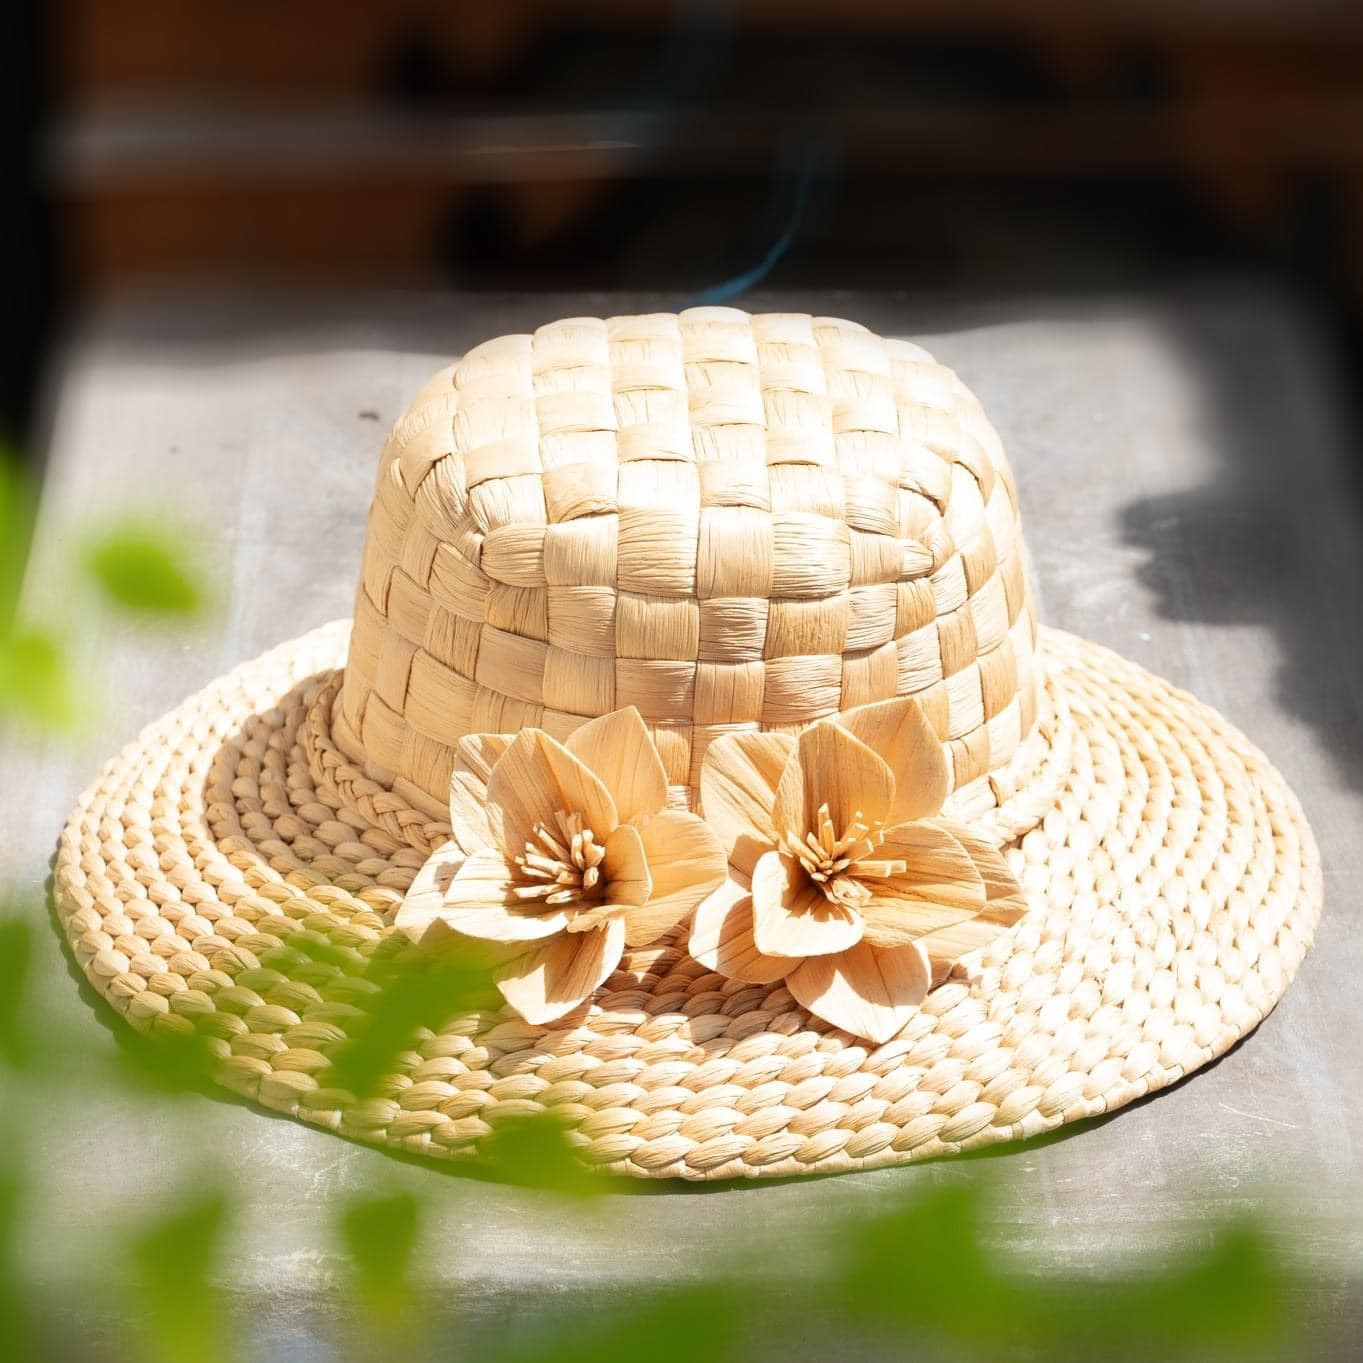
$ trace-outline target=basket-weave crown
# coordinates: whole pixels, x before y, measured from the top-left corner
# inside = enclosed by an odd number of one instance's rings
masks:
[[[970,390],[920,348],[836,319],[701,308],[674,314],[567,320],[484,343],[432,378],[391,433],[382,455],[334,736],[353,759],[424,806],[444,808],[456,741],[468,732],[510,732],[532,724],[563,737],[584,719],[634,704],[653,730],[673,784],[694,794],[703,750],[715,736],[741,728],[797,728],[830,713],[894,695],[917,695],[947,747],[957,790],[1006,764],[1035,721],[1034,622],[1013,483],[1000,442]]]

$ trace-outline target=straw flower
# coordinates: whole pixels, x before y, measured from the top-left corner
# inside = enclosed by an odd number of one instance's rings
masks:
[[[725,855],[714,833],[694,814],[666,808],[667,782],[662,760],[636,708],[627,708],[586,723],[562,743],[540,729],[526,729],[518,735],[474,735],[460,741],[451,786],[452,841],[437,850],[419,872],[396,917],[397,926],[418,938],[437,920],[460,934],[506,945],[508,959],[498,970],[497,986],[514,1009],[532,1023],[547,1023],[574,1009],[597,989],[619,964],[625,947],[649,944],[682,922],[725,878]]]
[[[756,983],[783,981],[794,998],[811,1012],[853,1034],[881,1043],[897,1033],[958,957],[983,945],[1014,923],[1027,908],[1020,888],[999,851],[967,828],[938,818],[949,782],[943,750],[916,701],[904,699],[872,704],[814,724],[799,735],[755,732],[725,735],[708,747],[701,774],[701,809],[729,852],[729,878],[696,912],[690,939],[691,955],[723,976]]]

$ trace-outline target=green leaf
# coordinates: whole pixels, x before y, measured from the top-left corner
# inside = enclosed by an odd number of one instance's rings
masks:
[[[126,609],[154,614],[190,614],[199,608],[202,593],[191,576],[180,551],[170,539],[152,530],[128,526],[111,532],[90,546],[85,559],[85,568],[109,600]]]
[[[606,1311],[562,1312],[519,1340],[508,1331],[505,1346],[494,1355],[500,1363],[701,1363],[745,1363],[749,1358],[826,1357],[831,1360],[860,1355],[826,1348],[822,1355],[809,1351],[805,1322],[789,1343],[801,1346],[780,1348],[780,1322],[759,1321],[763,1299],[762,1287],[746,1281],[723,1281],[713,1276],[709,1281],[676,1284],[624,1301]],[[826,1343],[846,1344],[838,1322],[830,1323]]]
[[[1249,1224],[1231,1225],[1220,1228],[1213,1251],[1204,1259],[1196,1259],[1159,1294],[1153,1309],[1182,1329],[1183,1338],[1227,1345],[1242,1353],[1253,1349],[1279,1357],[1287,1333],[1286,1272],[1272,1253],[1263,1228]]]
[[[0,715],[7,715],[42,728],[67,728],[75,719],[76,707],[64,656],[58,642],[48,633],[34,629],[0,637]]]
[[[381,1079],[391,1071],[401,1053],[411,1048],[423,1029],[437,1029],[457,1014],[500,1001],[492,984],[493,957],[483,945],[471,941],[450,945],[438,956],[413,952],[393,959],[374,959],[365,978],[377,988],[364,1005],[369,1017],[349,1044],[336,1052],[327,1082],[362,1097],[372,1095]]]
[[[112,1077],[135,1090],[171,1096],[203,1091],[213,1076],[219,1063],[206,1036],[189,1029],[177,1030],[162,1028],[154,1032],[144,1033],[128,1029],[120,1036],[112,1067]]]
[[[32,1057],[33,1049],[25,1025],[25,1008],[33,951],[32,924],[20,918],[0,919],[0,1058],[16,1069],[26,1068]]]
[[[34,1321],[30,1303],[30,1286],[25,1280],[21,1265],[23,1261],[23,1231],[21,1211],[21,1169],[11,1167],[0,1171],[0,1326],[0,1363],[27,1363],[38,1355],[34,1348]]]
[[[845,1227],[840,1235],[847,1257],[844,1270],[832,1284],[831,1308],[840,1318],[902,1337],[924,1338],[973,1358],[1016,1352],[1047,1359],[1178,1359],[1220,1350],[1241,1360],[1278,1356],[1285,1336],[1284,1271],[1269,1257],[1262,1234],[1253,1228],[1215,1227],[1212,1248],[1159,1261],[1151,1273],[1104,1281],[1044,1276],[1026,1277],[998,1269],[983,1251],[981,1230],[988,1189],[958,1186],[922,1194],[874,1219]]]
[[[411,1269],[419,1230],[419,1206],[410,1194],[397,1194],[353,1201],[342,1211],[338,1229],[353,1271],[355,1299],[375,1324],[386,1328],[410,1314],[412,1299]]]
[[[228,1363],[233,1355],[221,1290],[214,1279],[226,1217],[226,1205],[221,1195],[214,1193],[196,1199],[146,1228],[130,1244],[130,1258],[139,1319],[145,1333],[145,1363]]]
[[[483,1173],[500,1181],[576,1196],[598,1196],[606,1191],[603,1177],[586,1168],[575,1155],[568,1136],[569,1128],[563,1119],[550,1112],[526,1114],[498,1120],[492,1132],[481,1144],[478,1163]]]
[[[1033,1332],[1033,1342],[1041,1349],[1083,1357],[1100,1353],[1115,1359],[1204,1358],[1211,1352],[1243,1360],[1281,1358],[1287,1341],[1286,1273],[1270,1256],[1263,1233],[1252,1226],[1214,1226],[1212,1247],[1176,1255],[1152,1275],[1095,1284],[1052,1286],[1044,1328]]]
[[[31,539],[35,502],[33,487],[14,452],[5,444],[0,444],[0,634],[6,634],[11,629],[23,579]]]
[[[981,1251],[979,1227],[984,1190],[979,1183],[935,1189],[905,1201],[881,1216],[846,1228],[846,1266],[834,1290],[847,1316],[950,1340],[992,1345],[1017,1337],[1027,1323],[1028,1305],[1023,1294],[994,1270]]]

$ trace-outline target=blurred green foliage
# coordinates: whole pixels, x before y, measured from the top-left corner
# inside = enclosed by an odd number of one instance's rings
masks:
[[[1280,1357],[1284,1320],[1278,1281],[1282,1270],[1272,1262],[1263,1235],[1232,1226],[1218,1227],[1205,1250],[1171,1257],[1146,1277],[1114,1282],[1073,1282],[1027,1279],[996,1269],[984,1252],[989,1183],[974,1183],[921,1196],[857,1228],[834,1286],[835,1303],[846,1317],[896,1333],[911,1331],[980,1358],[1001,1357],[1020,1348],[1045,1358],[1170,1359],[1199,1356],[1208,1343],[1233,1346],[1241,1359]]]
[[[420,1220],[420,1206],[411,1194],[398,1192],[387,1195],[353,1200],[341,1209],[338,1227],[341,1243],[349,1262],[350,1299],[371,1327],[386,1334],[415,1334],[419,1312],[412,1275]]]
[[[11,717],[39,729],[62,728],[71,722],[73,706],[62,650],[58,640],[45,629],[19,621],[19,603],[33,527],[36,502],[34,490],[12,450],[0,442],[0,722]]]
[[[116,1084],[148,1094],[172,1097],[205,1091],[211,1083],[216,1059],[208,1038],[197,1031],[164,1029],[150,1035],[128,1027],[110,1059],[108,1078]]]
[[[33,954],[32,929],[30,923],[16,917],[0,919],[0,1061],[15,1069],[26,1067],[35,1053],[27,1028],[26,1002]]]
[[[5,442],[0,441],[0,634],[8,635],[12,629],[14,612],[19,598],[30,546],[36,501],[33,487],[15,453]]]
[[[906,1180],[904,1194],[878,1215],[855,1221],[836,1219],[808,1228],[827,1270],[807,1281],[776,1283],[764,1269],[780,1246],[765,1245],[761,1226],[748,1227],[749,1242],[726,1263],[710,1266],[703,1279],[646,1295],[626,1310],[551,1317],[541,1330],[493,1358],[524,1363],[687,1363],[697,1359],[736,1363],[757,1355],[778,1359],[814,1346],[813,1356],[934,1359],[1173,1360],[1223,1356],[1245,1363],[1295,1356],[1283,1294],[1284,1272],[1269,1254],[1262,1233],[1250,1229],[1218,1228],[1205,1248],[1155,1266],[1147,1276],[1125,1280],[1068,1281],[1022,1275],[996,1266],[985,1251],[994,1180],[976,1177],[969,1187],[922,1191]]]
[[[226,1217],[225,1197],[216,1191],[199,1192],[183,1205],[160,1215],[131,1237],[127,1251],[135,1316],[144,1334],[144,1363],[229,1363],[234,1354],[216,1271]]]
[[[62,647],[54,636],[38,627],[9,632],[0,642],[0,714],[26,722],[31,728],[65,729],[75,720],[77,706]]]
[[[96,537],[87,548],[84,563],[90,577],[112,603],[127,610],[162,615],[185,615],[195,612],[201,604],[201,589],[184,565],[185,556],[164,530],[131,523]]]
[[[23,1225],[20,1213],[22,1170],[10,1151],[9,1167],[0,1168],[0,1363],[25,1363],[34,1356],[35,1340],[28,1297],[28,1287],[22,1265],[22,1247]]]
[[[782,1345],[809,1344],[814,1302],[802,1291],[796,1325],[788,1313],[784,1330],[769,1306],[764,1311],[762,1290],[731,1270],[729,1276],[715,1275],[700,1283],[680,1283],[669,1290],[643,1293],[624,1310],[564,1312],[521,1340],[492,1354],[496,1363],[692,1363],[744,1363],[755,1356],[779,1360],[783,1355]],[[839,1330],[822,1340],[819,1355],[837,1361],[854,1356],[844,1352],[849,1341]],[[757,1327],[763,1327],[758,1348]]]
[[[442,954],[430,955],[407,951],[390,956],[376,956],[364,972],[364,980],[375,988],[365,1007],[366,1021],[350,1042],[335,1053],[328,1083],[362,1097],[373,1095],[381,1078],[392,1070],[400,1055],[411,1047],[421,1029],[441,1026],[455,1015],[495,1005],[498,997],[490,982],[495,959],[482,944],[467,940],[453,943]]]
[[[89,610],[114,608],[153,619],[191,616],[202,608],[205,594],[184,538],[166,529],[130,518],[89,534],[74,562],[74,588],[63,598],[64,619],[39,622],[23,619],[22,590],[36,507],[34,488],[12,451],[0,444],[0,721],[13,720],[39,731],[68,730],[81,712],[85,697],[78,694],[70,667],[68,635],[79,630]]]
[[[578,1199],[597,1197],[606,1191],[605,1178],[584,1165],[574,1153],[568,1124],[551,1112],[502,1118],[480,1148],[478,1159],[481,1173],[492,1179],[553,1192]]]

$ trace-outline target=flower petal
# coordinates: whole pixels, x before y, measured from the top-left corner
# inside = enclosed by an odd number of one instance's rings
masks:
[[[449,882],[438,916],[449,926],[466,935],[496,941],[531,941],[564,931],[569,916],[560,909],[544,906],[540,900],[519,900],[514,892],[520,880],[514,867],[499,852],[484,850],[466,858]]]
[[[980,915],[931,932],[918,939],[935,966],[939,962],[950,964],[967,954],[987,945],[1008,930],[1009,923],[993,920]]]
[[[776,841],[772,817],[777,786],[782,772],[796,745],[793,735],[782,733],[742,732],[724,735],[710,744],[705,752],[700,781],[701,811],[725,849],[731,864],[748,876],[759,856]]]
[[[939,812],[948,792],[949,775],[943,746],[917,699],[901,698],[855,708],[844,713],[836,721],[887,762],[895,777],[895,796],[886,822],[902,823],[930,817]]]
[[[614,799],[618,819],[623,822],[641,815],[652,815],[665,807],[668,791],[666,772],[656,747],[637,709],[631,706],[592,720],[573,731],[565,745],[600,778]]]
[[[786,978],[786,987],[797,1001],[815,1015],[859,1037],[881,1044],[898,1033],[916,1012],[930,988],[931,974],[926,954],[917,944],[884,950],[863,942],[837,955],[815,957],[803,962]]]
[[[981,910],[879,893],[859,906],[864,922],[864,940],[879,948],[899,947],[921,939],[931,933],[970,923]],[[880,883],[867,882],[878,887]]]
[[[485,969],[490,973],[502,964],[523,955],[527,948],[525,942],[495,942],[484,939],[473,939],[450,928],[443,918],[435,918],[420,939],[419,945],[424,959],[439,959],[446,956],[455,958],[461,965],[476,969]],[[476,944],[476,953],[470,950]]]
[[[916,899],[976,912],[986,905],[986,888],[973,859],[952,832],[936,821],[901,825],[886,832],[884,841],[874,854],[856,863],[853,872],[878,897]],[[887,873],[894,863],[903,863],[904,869]]]
[[[414,941],[418,941],[426,929],[443,911],[445,892],[464,859],[464,854],[458,843],[452,840],[439,845],[431,854],[415,876],[394,918],[394,924]]]
[[[462,738],[456,746],[450,786],[450,818],[455,841],[465,853],[471,853],[494,845],[487,817],[487,786],[495,764],[515,738],[513,734],[471,734]]]
[[[609,977],[619,963],[624,949],[624,923],[617,918],[601,927],[581,933],[564,933],[520,956],[497,972],[497,986],[512,1008],[532,1024],[545,1024],[565,1015],[589,997]]]
[[[760,857],[752,877],[755,945],[765,954],[795,959],[840,952],[855,944],[862,937],[863,925],[858,913],[831,904],[795,859],[774,850]]]
[[[614,904],[640,905],[647,901],[652,891],[652,879],[642,840],[637,829],[629,824],[622,824],[614,830],[606,840],[601,870],[605,886],[605,901]]]
[[[613,799],[603,783],[583,762],[541,729],[528,729],[521,732],[497,761],[488,783],[488,822],[496,845],[511,855],[518,855],[535,836],[536,827],[545,823],[552,828],[556,812],[577,813],[602,842],[619,823]]]
[[[787,958],[768,956],[759,951],[753,939],[753,907],[750,891],[740,880],[730,878],[699,905],[693,918],[688,946],[689,954],[707,968],[727,977],[750,983],[768,984],[784,978],[796,963]]]
[[[797,752],[783,770],[773,811],[773,824],[778,833],[801,839],[818,828],[818,810],[826,803],[835,832],[841,836],[856,819],[873,826],[883,823],[894,799],[895,783],[891,769],[877,754],[846,730],[829,721],[820,721],[805,729],[799,737]]]
[[[909,941],[919,941],[930,957],[935,977],[944,975],[956,959],[987,944],[1018,920],[1027,909],[1025,897],[1002,855],[992,844],[960,825],[933,821],[913,827],[947,835],[969,858],[986,898],[981,904],[977,890],[967,883],[905,886],[903,878],[864,881],[876,893],[862,909],[866,924],[865,940],[879,947],[897,946]]]
[[[958,958],[987,945],[1005,932],[1023,916],[1029,907],[1024,893],[1000,851],[985,839],[958,824],[938,821],[969,853],[985,885],[987,900],[985,906],[967,920],[937,928],[920,939],[931,960],[935,975],[945,975]]]
[[[987,840],[962,825],[938,819],[937,825],[952,835],[970,855],[977,871],[981,875],[987,894],[987,917],[1010,923],[1016,921],[1029,907],[1024,891],[1000,850]]]
[[[625,914],[627,946],[635,946],[650,943],[687,918],[699,903],[726,880],[726,855],[712,829],[700,817],[683,811],[665,810],[640,823],[639,831],[653,888],[648,900]]]

